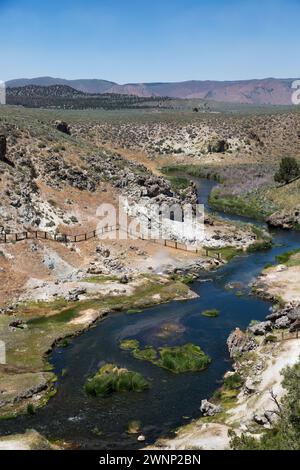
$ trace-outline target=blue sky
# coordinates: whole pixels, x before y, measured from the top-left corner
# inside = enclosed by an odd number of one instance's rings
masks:
[[[299,77],[300,13],[300,0],[212,0],[208,1],[196,0],[53,0],[49,1],[25,0],[0,0],[0,80],[47,75],[66,78],[103,78],[121,83],[155,81],[179,81],[193,79],[209,79],[226,80],[271,77]]]

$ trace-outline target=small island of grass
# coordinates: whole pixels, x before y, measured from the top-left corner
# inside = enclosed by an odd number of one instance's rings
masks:
[[[171,371],[177,373],[181,373],[191,371],[201,371],[207,368],[211,361],[211,360],[202,350],[199,346],[192,344],[186,344],[186,345],[174,347],[168,347],[162,348],[159,352],[160,358],[157,362],[158,365]]]
[[[213,310],[206,310],[201,313],[203,317],[204,316],[206,317],[213,318],[218,317],[220,313],[219,310],[215,309],[211,309]]]
[[[132,355],[137,359],[146,360],[160,367],[167,369],[172,372],[177,373],[181,373],[193,371],[201,371],[208,367],[211,361],[211,359],[203,352],[199,346],[190,343],[180,346],[159,348],[158,350],[151,346],[147,346],[144,348],[140,348],[138,340],[125,340],[120,343],[121,349],[127,350],[131,350]]]
[[[149,383],[140,373],[129,371],[123,368],[119,368],[113,364],[105,364],[95,375],[95,376],[87,380],[85,384],[85,392],[89,395],[96,397],[101,397],[109,395],[116,392],[129,392],[127,391],[141,392],[149,388]]]

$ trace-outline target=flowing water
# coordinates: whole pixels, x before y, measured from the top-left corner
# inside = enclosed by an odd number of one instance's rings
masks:
[[[202,399],[209,398],[218,387],[224,374],[231,366],[226,344],[229,333],[236,327],[245,328],[252,319],[263,320],[271,307],[270,303],[251,296],[249,284],[261,271],[267,263],[274,262],[276,255],[300,246],[300,234],[277,230],[272,233],[274,240],[273,249],[240,256],[217,271],[203,274],[191,287],[199,295],[198,299],[170,303],[150,308],[138,314],[117,313],[112,315],[72,341],[68,348],[55,348],[50,360],[58,377],[58,391],[45,408],[39,410],[33,417],[23,416],[11,421],[0,421],[0,433],[17,433],[29,428],[36,429],[49,438],[63,439],[73,442],[74,447],[94,449],[121,449],[140,447],[135,437],[125,433],[130,420],[139,420],[148,444],[160,436],[169,434],[177,427],[200,415],[199,408]],[[120,350],[119,341],[126,338],[138,339],[142,346],[149,344],[156,346],[183,344],[189,342],[197,344],[213,359],[211,365],[203,372],[176,375],[147,362],[134,359],[129,352]],[[83,388],[86,379],[95,373],[102,364],[108,362],[140,372],[151,381],[150,389],[142,393],[123,393],[96,399],[85,395]],[[215,183],[198,179],[199,201],[207,206],[208,196]],[[161,337],[161,329],[165,323],[177,325],[176,331],[168,337]],[[205,309],[217,309],[221,312],[218,318],[206,318],[200,314]],[[238,288],[229,290],[224,288],[229,283],[238,283]],[[242,217],[230,216],[229,219],[245,221]],[[64,368],[68,372],[62,376]]]

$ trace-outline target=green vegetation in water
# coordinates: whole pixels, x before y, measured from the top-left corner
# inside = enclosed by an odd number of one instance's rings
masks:
[[[284,264],[288,266],[292,266],[299,265],[300,263],[300,258],[293,259],[293,257],[299,253],[300,253],[300,249],[295,249],[276,256],[276,261],[280,264]]]
[[[169,166],[164,166],[160,169],[164,175],[168,176],[180,173],[186,174],[190,176],[198,178],[202,178],[219,182],[222,182],[221,176],[217,172],[211,171],[211,170],[198,165],[167,165]]]
[[[157,362],[158,365],[176,373],[181,373],[191,371],[201,371],[207,368],[211,361],[211,359],[203,352],[199,346],[192,344],[186,344],[186,345],[174,347],[168,347],[162,348],[159,352],[160,358]]]
[[[121,349],[124,350],[133,350],[139,348],[139,341],[137,340],[131,339],[127,339],[125,340],[121,340],[119,344]]]
[[[31,403],[30,402],[27,406],[27,414],[31,416],[33,416],[35,413],[35,409],[33,404]]]
[[[174,190],[184,190],[189,186],[189,182],[187,178],[180,176],[175,175],[173,176],[167,176],[168,179],[171,185]]]
[[[201,371],[208,367],[211,361],[211,359],[202,351],[200,347],[189,343],[181,346],[159,348],[158,350],[151,346],[147,346],[144,348],[140,348],[138,340],[125,340],[120,343],[120,347],[125,350],[124,343],[131,351],[133,356],[137,359],[149,361],[158,366],[169,370],[175,373],[182,373],[190,371]]]
[[[147,346],[143,349],[140,349],[138,348],[133,351],[133,355],[136,359],[145,360],[155,363],[157,360],[157,351],[151,346]]]
[[[243,252],[242,250],[237,248],[228,246],[229,247],[223,247],[215,249],[208,249],[210,255],[213,254],[217,257],[219,253],[221,256],[221,258],[229,262],[230,261],[235,257],[242,254]],[[206,247],[203,248],[206,249]]]
[[[262,428],[260,431],[261,438],[257,439],[247,434],[243,434],[239,437],[233,432],[231,432],[231,447],[236,450],[300,450],[300,387],[300,364],[299,362],[293,367],[289,367],[284,372],[283,386],[287,392],[284,396],[278,408],[278,418],[270,430]]]
[[[140,309],[130,309],[125,313],[130,314],[135,314],[142,313],[142,310]]]
[[[216,209],[225,213],[236,214],[248,217],[259,220],[264,220],[268,214],[263,210],[259,201],[254,197],[248,195],[247,199],[231,194],[224,194],[221,190],[217,189],[213,189],[209,197],[209,202],[210,206]]]
[[[213,318],[218,317],[220,313],[219,310],[215,309],[211,309],[213,310],[206,310],[201,313],[203,317],[204,316],[206,317]]]
[[[104,397],[116,392],[128,392],[132,391],[137,392],[141,392],[149,388],[149,383],[140,373],[129,371],[126,369],[122,369],[113,364],[106,364],[97,372],[95,376],[87,380],[85,387],[85,392],[89,395],[97,397],[102,396]]]
[[[133,420],[128,423],[127,432],[126,430],[127,434],[137,434],[139,433],[141,429],[141,425],[140,421],[134,420]]]

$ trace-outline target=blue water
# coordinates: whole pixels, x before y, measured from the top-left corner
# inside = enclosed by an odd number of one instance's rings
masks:
[[[236,327],[245,328],[252,319],[263,320],[272,305],[251,295],[249,284],[261,271],[267,263],[274,262],[276,255],[300,246],[300,233],[277,231],[272,232],[275,246],[269,250],[241,256],[219,270],[211,273],[204,273],[191,287],[200,297],[187,301],[174,302],[148,309],[137,315],[122,313],[113,314],[79,337],[75,338],[67,348],[56,348],[51,357],[51,361],[59,378],[57,395],[33,417],[20,417],[13,421],[0,423],[0,433],[20,432],[28,428],[34,428],[49,437],[71,441],[74,447],[94,449],[129,449],[139,447],[135,436],[127,436],[126,431],[128,423],[132,419],[141,421],[142,432],[147,436],[146,444],[152,442],[159,436],[169,434],[177,427],[200,415],[199,408],[202,399],[211,397],[221,382],[223,375],[231,366],[226,344],[229,333]],[[134,359],[129,352],[121,351],[118,346],[120,339],[137,338],[142,345],[151,344],[157,346],[183,344],[187,342],[198,344],[212,359],[211,365],[204,372],[176,375],[146,362]],[[96,399],[86,396],[83,390],[84,382],[106,361],[140,372],[151,381],[150,390],[139,394],[116,394],[108,398]],[[199,201],[207,203],[207,198],[214,183],[207,181],[199,181]],[[178,325],[178,331],[167,338],[156,336],[166,322]],[[202,310],[215,308],[221,311],[219,318],[206,318],[201,315]],[[224,288],[229,283],[239,283],[238,288],[231,290]],[[94,433],[95,427],[103,433],[99,436]],[[62,369],[69,370],[65,376],[61,377]],[[241,290],[245,293],[242,297],[235,295]],[[234,220],[244,220],[235,216]]]

